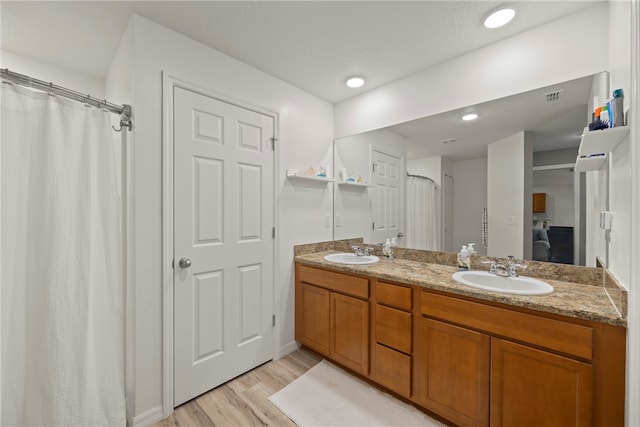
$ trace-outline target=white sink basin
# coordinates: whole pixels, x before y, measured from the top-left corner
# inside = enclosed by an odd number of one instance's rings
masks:
[[[555,289],[550,285],[540,280],[532,278],[519,276],[520,277],[503,277],[495,275],[485,271],[460,271],[453,274],[453,279],[462,284],[481,289],[496,292],[521,295],[547,295],[552,293]]]
[[[325,255],[324,259],[327,261],[340,264],[347,264],[356,265],[371,264],[375,263],[379,261],[378,257],[373,255],[365,256],[358,256],[353,253],[334,253],[334,254]]]

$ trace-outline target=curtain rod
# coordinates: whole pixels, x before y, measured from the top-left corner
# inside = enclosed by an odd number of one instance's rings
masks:
[[[8,68],[0,69],[0,77],[6,82],[14,83],[23,86],[33,88],[81,102],[120,115],[120,129],[112,128],[117,131],[121,131],[123,127],[127,127],[131,131],[132,127],[131,113],[132,114],[131,106],[126,104],[122,105],[113,104],[105,100],[101,100],[73,90],[21,74],[10,71]]]
[[[412,174],[406,173],[407,177],[411,177],[415,178],[424,179],[428,180],[435,184],[435,181],[431,178],[424,176]]]

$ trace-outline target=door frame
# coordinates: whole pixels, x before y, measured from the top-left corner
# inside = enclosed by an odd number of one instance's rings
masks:
[[[173,123],[174,103],[174,87],[182,88],[238,107],[256,112],[274,118],[274,135],[277,141],[279,137],[279,113],[242,101],[230,97],[212,90],[202,85],[185,80],[171,74],[166,71],[162,71],[163,90],[162,95],[163,101],[162,124],[163,131],[162,138],[162,151],[163,155],[162,168],[162,306],[162,351],[163,361],[162,406],[163,418],[170,416],[174,411],[174,270],[172,265],[174,250],[174,218],[173,211],[174,199],[173,195],[174,167],[173,149],[174,145]],[[279,223],[279,215],[276,203],[280,196],[280,190],[276,184],[278,175],[279,157],[278,144],[274,144],[273,157],[274,166],[273,181],[273,210],[274,226]],[[272,241],[273,251],[273,314],[279,313],[279,308],[277,304],[276,279],[279,275],[278,260],[279,262],[277,232]],[[279,329],[274,327],[272,350],[274,359],[277,354],[277,344],[279,340]]]

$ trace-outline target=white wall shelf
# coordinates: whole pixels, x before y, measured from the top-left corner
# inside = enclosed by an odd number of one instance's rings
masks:
[[[621,126],[621,127],[590,131],[586,128],[584,129],[576,161],[576,165],[575,172],[581,172],[592,171],[600,169],[609,156],[608,153],[613,152],[620,143],[629,133],[629,126]]]
[[[288,174],[287,179],[295,181],[308,181],[323,182],[327,183],[331,182],[335,182],[335,180],[331,178],[311,175],[289,175]]]
[[[351,187],[355,187],[366,188],[373,187],[370,185],[365,183],[351,182],[339,182],[338,184],[341,186]]]

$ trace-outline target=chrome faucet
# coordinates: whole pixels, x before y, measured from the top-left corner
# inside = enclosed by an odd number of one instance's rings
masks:
[[[497,263],[493,260],[488,260],[490,261],[482,261],[483,264],[490,264],[490,268],[489,273],[492,274],[502,277],[508,277],[509,275],[507,266],[501,263]]]
[[[354,250],[354,254],[357,256],[368,256],[370,255],[369,251],[373,249],[372,248],[366,247],[361,247],[357,245],[352,246],[352,248]]]
[[[490,268],[489,273],[494,274],[501,277],[518,277],[519,275],[515,268],[527,268],[527,265],[520,264],[515,262],[515,257],[511,255],[507,256],[508,264],[497,263],[495,260],[484,261],[481,262],[485,264],[490,264]]]
[[[508,266],[507,264],[508,272],[508,276],[511,277],[518,277],[519,275],[517,271],[516,272],[516,268],[521,268],[526,269],[527,267],[526,265],[517,263],[515,261],[515,257],[511,255],[507,256],[508,262]]]

